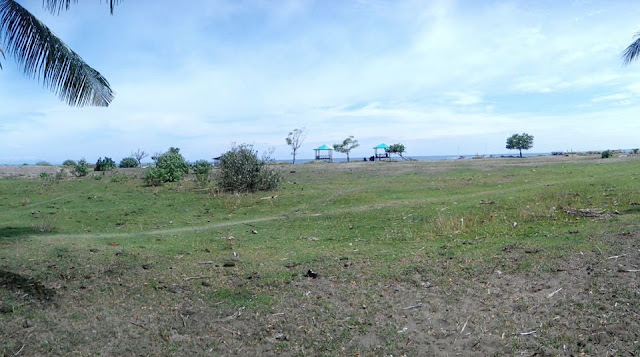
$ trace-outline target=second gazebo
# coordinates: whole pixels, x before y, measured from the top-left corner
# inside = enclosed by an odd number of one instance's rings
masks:
[[[390,146],[384,143],[382,143],[374,147],[375,153],[375,159],[380,160],[388,160],[390,159],[390,155],[388,151],[390,147]]]
[[[332,162],[332,160],[333,148],[329,147],[329,146],[325,144],[315,149],[314,148],[315,154],[315,160],[320,161],[325,161]]]

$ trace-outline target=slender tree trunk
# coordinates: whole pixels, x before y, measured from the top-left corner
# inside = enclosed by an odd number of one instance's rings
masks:
[[[520,153],[520,158],[522,158],[522,149],[519,149]]]
[[[292,152],[293,157],[292,164],[295,164],[296,152],[296,150],[293,150],[293,154]]]
[[[347,151],[347,162],[351,161],[350,160],[349,158],[349,154]]]

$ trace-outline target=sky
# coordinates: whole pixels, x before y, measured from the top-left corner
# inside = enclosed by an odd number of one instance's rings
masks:
[[[371,155],[377,143],[404,143],[407,156],[492,154],[507,153],[506,137],[519,132],[535,136],[532,152],[603,150],[640,148],[640,61],[624,67],[620,56],[640,29],[640,1],[540,1],[266,0],[193,0],[185,2],[158,0],[124,0],[111,16],[106,2],[84,0],[56,16],[42,9],[42,0],[18,0],[85,60],[107,78],[116,94],[109,108],[69,107],[34,79],[25,77],[10,56],[0,60],[0,164],[87,158],[90,163],[105,155],[117,161],[139,148],[152,154],[177,146],[188,160],[212,159],[236,144],[249,143],[261,153],[272,148],[275,159],[291,158],[285,139],[291,130],[302,127],[306,136],[297,158],[312,158],[315,146],[338,143],[352,134],[361,144],[351,154],[352,159]]]

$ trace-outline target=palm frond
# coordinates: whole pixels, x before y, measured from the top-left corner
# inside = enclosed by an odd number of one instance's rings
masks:
[[[81,57],[64,44],[52,31],[29,12],[13,0],[0,0],[0,38],[7,54],[14,57],[25,74],[30,77],[41,79],[45,87],[53,91],[64,101],[73,106],[108,106],[113,98],[113,93],[107,80],[97,71],[84,62]]]
[[[632,44],[628,46],[624,52],[623,51],[622,57],[624,64],[627,65],[634,61],[635,60],[637,60],[640,55],[640,33],[636,35],[636,39]]]
[[[43,0],[43,5],[45,9],[54,14],[59,14],[63,10],[68,10],[72,2],[77,4],[78,0]],[[114,11],[114,7],[118,4],[124,0],[104,0],[109,2],[110,9],[111,15]]]

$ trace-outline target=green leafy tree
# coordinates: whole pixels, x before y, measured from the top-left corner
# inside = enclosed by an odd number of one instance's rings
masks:
[[[295,164],[296,155],[298,150],[301,146],[306,138],[306,136],[304,133],[304,128],[300,129],[295,129],[287,135],[286,141],[287,145],[291,146],[292,150],[291,154],[293,157],[292,164]]]
[[[144,181],[147,185],[154,186],[161,185],[166,182],[173,182],[180,181],[189,171],[189,165],[180,153],[180,149],[178,148],[171,147],[168,151],[151,158],[156,161],[156,167],[148,169],[145,173]]]
[[[279,174],[270,168],[265,162],[269,160],[260,160],[256,152],[251,145],[243,144],[234,147],[222,155],[219,160],[217,175],[217,180],[219,185],[223,190],[235,192],[254,192],[260,190],[271,190],[276,189],[280,178]]]
[[[404,160],[406,160],[406,158],[404,158],[403,154],[405,151],[405,147],[403,144],[397,143],[399,144],[392,144],[386,151],[391,154],[396,154],[402,158]]]
[[[94,171],[109,171],[117,167],[114,160],[108,157],[103,158],[105,159],[99,158],[97,161],[95,166]]]
[[[635,148],[631,150],[634,155],[637,155],[640,149],[636,148]]]
[[[138,167],[138,161],[133,157],[127,157],[125,158],[124,158],[120,161],[119,166],[121,168],[133,168]]]
[[[511,150],[515,150],[515,149],[519,150],[520,156],[522,158],[522,150],[527,150],[533,147],[534,136],[525,133],[521,134],[513,134],[511,137],[507,138],[506,144],[506,148]]]
[[[44,86],[59,96],[61,100],[72,106],[108,106],[112,100],[114,95],[107,80],[97,71],[84,62],[80,56],[73,51],[45,25],[17,2],[13,0],[0,0],[0,54],[7,53],[14,58],[23,72],[29,77],[38,78]],[[43,0],[44,8],[54,14],[58,14],[63,10],[67,10],[76,0]],[[121,0],[108,0],[112,14],[115,5]]]
[[[349,158],[350,152],[351,150],[356,148],[360,145],[357,140],[354,140],[354,136],[349,136],[340,144],[334,144],[333,147],[336,152],[338,152],[346,154],[348,163],[350,160],[350,156]]]

